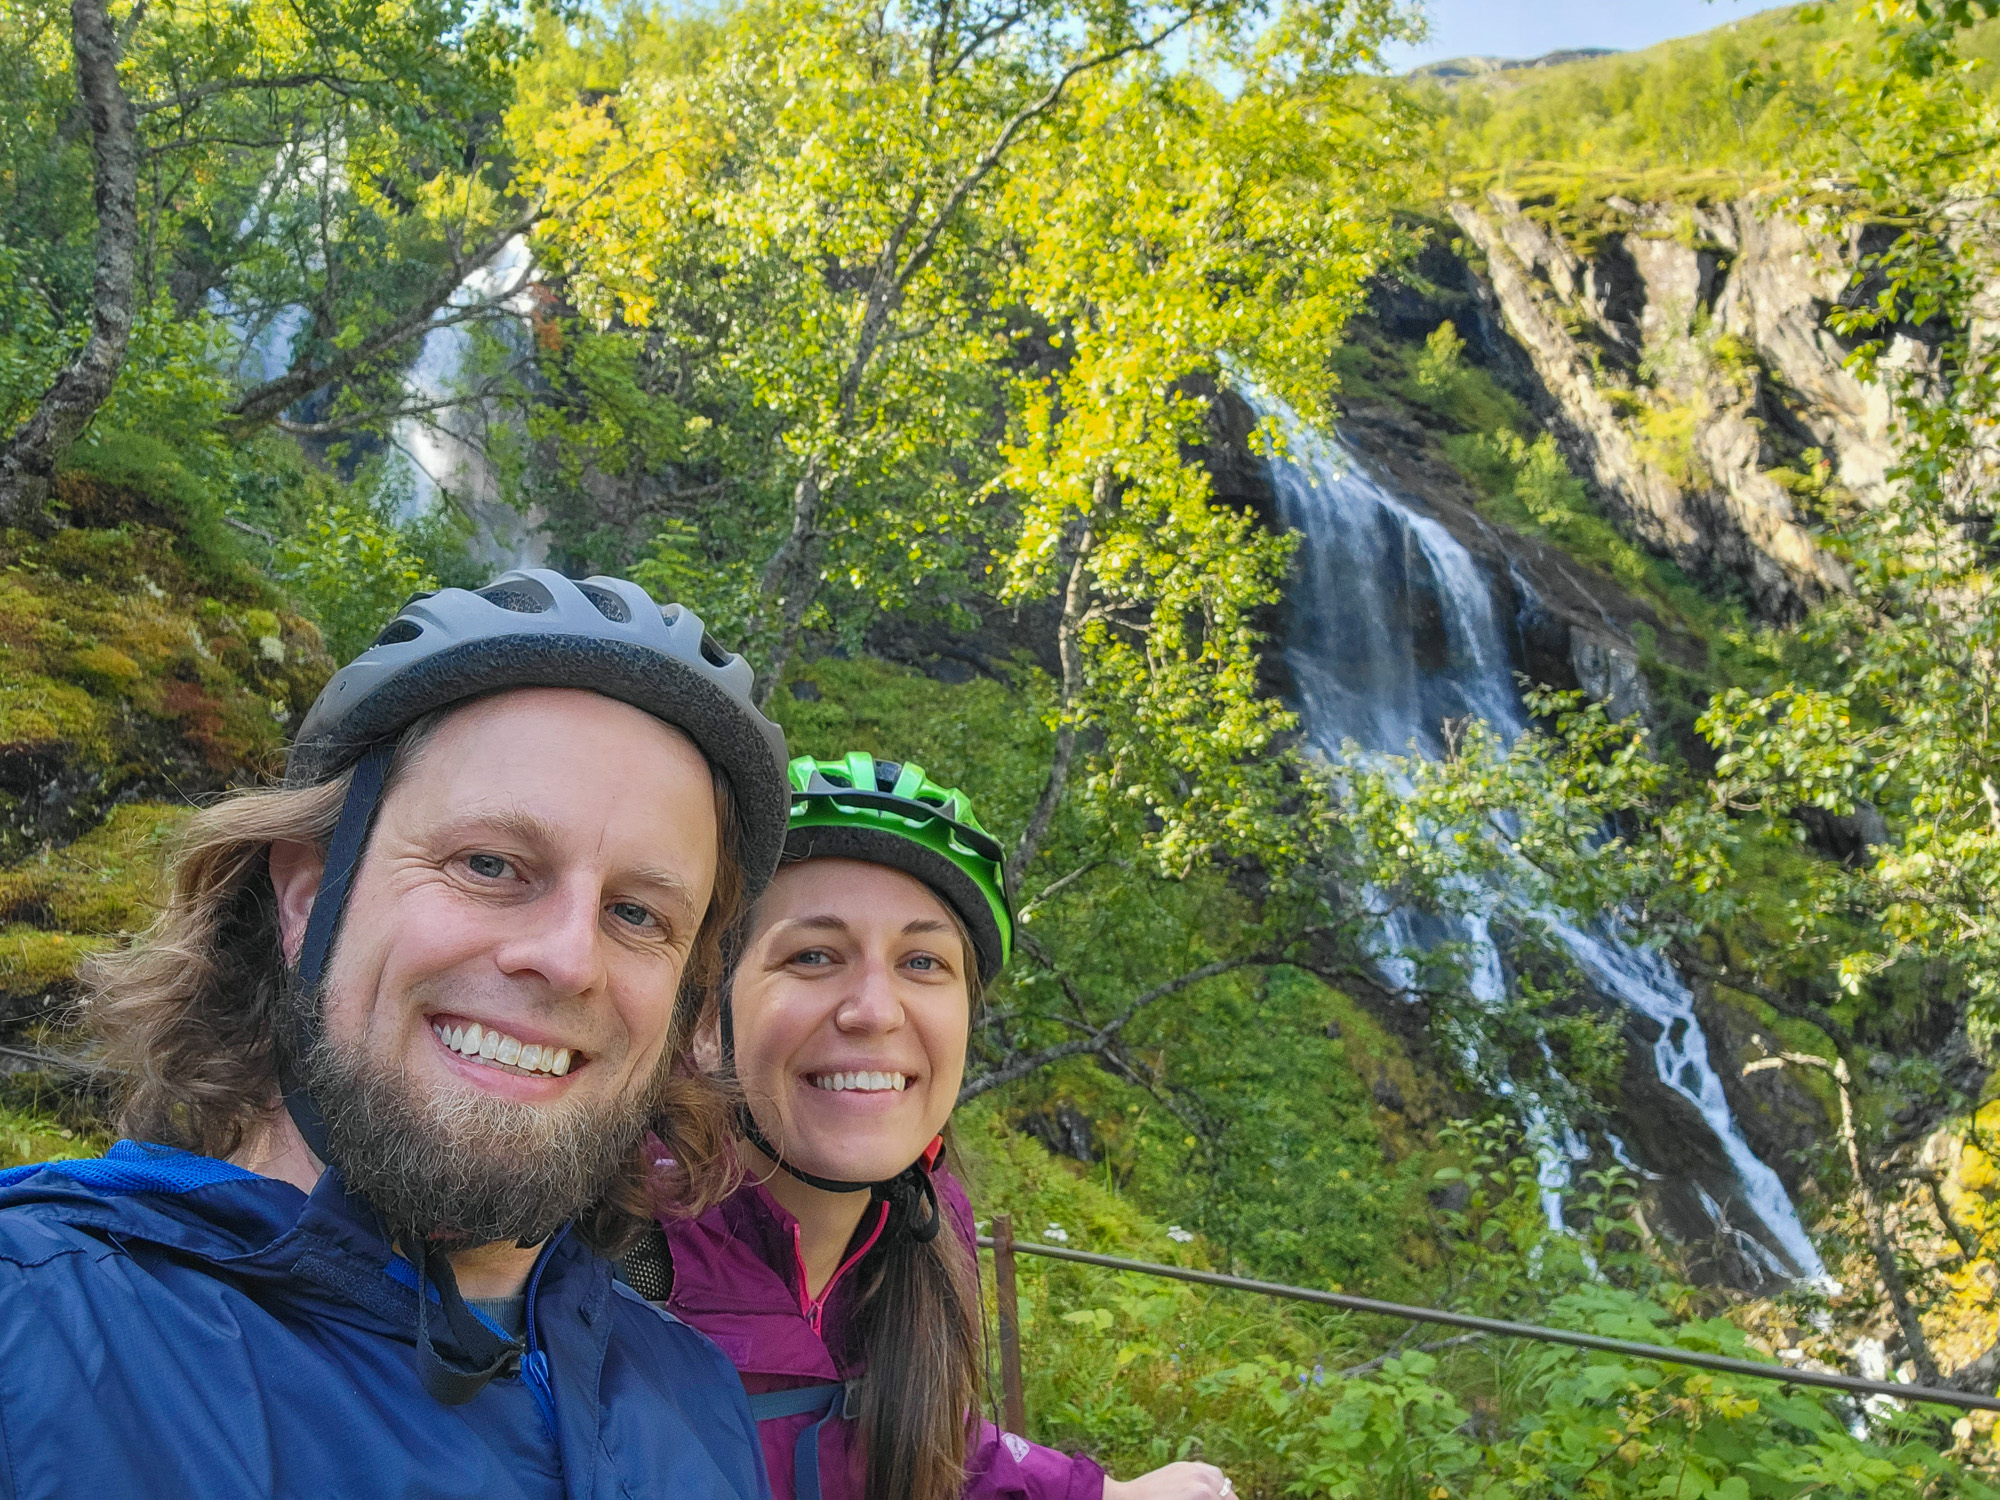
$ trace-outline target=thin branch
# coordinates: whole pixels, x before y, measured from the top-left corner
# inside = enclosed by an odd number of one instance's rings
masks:
[[[1282,955],[1268,952],[1215,961],[1148,989],[1132,1000],[1115,1016],[1085,1036],[1046,1048],[1015,1060],[964,1084],[957,1099],[960,1105],[992,1089],[1022,1079],[1048,1065],[1075,1056],[1106,1053],[1126,1026],[1149,1006],[1203,981],[1244,967],[1265,966],[1285,961]]]
[[[1405,1335],[1385,1353],[1365,1362],[1339,1371],[1336,1378],[1344,1379],[1355,1378],[1379,1369],[1402,1351],[1403,1342],[1408,1336],[1407,1330]],[[1416,1346],[1415,1352],[1432,1353],[1481,1341],[1486,1336],[1482,1333],[1474,1332]]]
[[[163,98],[145,101],[134,106],[135,115],[142,118],[166,110],[187,107],[224,94],[251,91],[276,91],[322,85],[342,95],[371,86],[380,86],[394,82],[386,78],[363,80],[351,79],[339,74],[322,72],[307,72],[263,78],[229,78],[217,79]]]
[[[1007,890],[1014,891],[1047,835],[1064,797],[1078,739],[1077,707],[1085,685],[1081,621],[1086,612],[1090,593],[1090,564],[1094,535],[1088,517],[1078,523],[1074,554],[1065,590],[1057,641],[1062,677],[1058,722],[1050,768],[1041,794],[1002,873]],[[1112,477],[1108,464],[1101,468],[1093,487],[1093,518],[1109,503]]]
[[[400,315],[352,348],[340,350],[322,364],[298,367],[243,394],[230,409],[235,426],[242,430],[270,423],[307,394],[348,377],[365,364],[434,329],[490,315],[504,300],[493,299],[438,317],[470,272],[490,262],[514,236],[527,232],[544,214],[539,200],[514,219],[494,229],[469,254],[453,253],[450,266]]]
[[[244,534],[252,537],[274,547],[280,545],[279,538],[269,531],[233,516],[225,514],[222,518],[226,525]]]
[[[1830,1061],[1812,1054],[1785,1051],[1744,1064],[1743,1076],[1791,1065],[1812,1067],[1834,1075],[1841,1108],[1841,1138],[1845,1147],[1873,1257],[1922,1385],[1937,1385],[1940,1375],[1898,1264],[1873,1187],[1873,1176],[1861,1156],[1854,1124],[1850,1090],[1851,1078],[1843,1057]]]

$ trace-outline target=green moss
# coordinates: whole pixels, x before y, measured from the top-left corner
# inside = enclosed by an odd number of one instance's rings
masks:
[[[58,681],[34,672],[7,675],[4,696],[0,696],[0,748],[11,750],[39,750],[66,747],[98,758],[109,748],[96,703],[84,687]]]
[[[0,874],[0,921],[29,921],[68,932],[110,936],[137,931],[148,922],[162,893],[162,864],[168,842],[191,810],[181,805],[127,804],[115,808],[101,826],[63,849],[44,849]]]
[[[1053,732],[1043,717],[1046,686],[1032,669],[1016,668],[1014,683],[980,677],[958,684],[942,683],[919,672],[871,658],[844,660],[824,657],[795,669],[790,692],[778,696],[772,714],[786,730],[792,753],[828,758],[853,750],[923,764],[941,783],[965,788],[989,828],[1019,828],[1041,791]]]
[[[44,804],[30,823],[10,816],[0,834],[0,861],[29,853],[28,837],[90,827],[97,807],[150,786],[187,793],[218,789],[236,774],[277,770],[287,728],[308,706],[330,668],[313,625],[275,609],[270,587],[216,567],[190,567],[183,537],[134,521],[104,529],[73,527],[45,539],[21,532],[0,533],[0,751],[28,752],[70,769],[65,816],[53,823]]]
[[[0,930],[0,998],[10,1001],[35,996],[69,984],[74,980],[78,965],[90,954],[109,945],[106,939],[47,931],[24,924],[15,924]]]

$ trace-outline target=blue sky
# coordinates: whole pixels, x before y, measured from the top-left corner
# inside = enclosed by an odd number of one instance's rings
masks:
[[[1771,7],[1769,0],[1421,0],[1430,22],[1430,39],[1418,47],[1395,47],[1386,60],[1397,73],[1422,63],[1471,54],[1530,58],[1560,48],[1595,46],[1628,50],[1705,30]]]

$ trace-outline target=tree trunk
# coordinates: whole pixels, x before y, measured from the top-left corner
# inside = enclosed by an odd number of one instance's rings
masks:
[[[45,508],[58,459],[81,434],[109,395],[126,355],[133,315],[134,277],[139,235],[136,195],[136,117],[117,77],[121,48],[104,0],[72,0],[72,36],[78,94],[92,131],[95,166],[94,204],[98,220],[91,334],[85,346],[41,400],[33,414],[0,451],[0,524],[45,529],[50,523]]]
[[[1094,543],[1091,522],[1087,519],[1078,533],[1058,631],[1058,651],[1062,674],[1060,713],[1053,756],[1047,781],[1020,839],[1005,865],[1005,883],[1011,897],[1047,835],[1064,794],[1076,746],[1077,726],[1074,714],[1084,688],[1084,667],[1080,632],[1090,595],[1088,566]],[[1092,518],[1101,513],[1111,498],[1112,474],[1108,466],[1100,470],[1093,487]]]
[[[823,493],[816,461],[801,475],[794,489],[792,528],[784,541],[768,561],[760,578],[760,592],[778,611],[779,637],[768,657],[758,696],[758,707],[767,708],[795,652],[805,616],[817,590],[813,575],[816,555],[818,508]]]

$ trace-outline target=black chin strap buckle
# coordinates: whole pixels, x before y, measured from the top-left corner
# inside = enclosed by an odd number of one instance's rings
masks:
[[[942,1225],[942,1212],[934,1182],[926,1163],[919,1161],[882,1186],[880,1194],[891,1206],[891,1224],[915,1243],[926,1244],[935,1239]]]
[[[522,1341],[502,1338],[473,1313],[460,1292],[448,1256],[417,1234],[409,1246],[417,1277],[417,1347],[419,1367],[427,1391],[444,1405],[459,1406],[471,1401],[523,1351]],[[460,1361],[440,1352],[430,1333],[430,1285],[436,1285],[439,1304],[452,1340],[466,1356]]]

